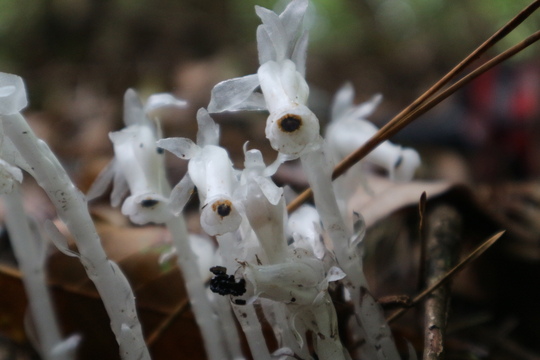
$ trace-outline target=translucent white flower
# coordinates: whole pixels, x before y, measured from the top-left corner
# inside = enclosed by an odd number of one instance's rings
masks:
[[[319,140],[319,121],[306,105],[309,93],[309,88],[304,78],[308,32],[304,29],[303,20],[308,4],[308,0],[293,0],[279,16],[270,10],[256,6],[256,11],[263,23],[257,28],[257,37],[260,66],[257,74],[229,80],[217,84],[212,91],[212,97],[208,108],[210,112],[246,110],[268,110],[270,114],[267,120],[266,135],[275,150],[296,158],[312,144]],[[262,94],[256,90],[260,87]]]
[[[314,305],[320,303],[326,295],[329,282],[340,280],[346,276],[338,267],[332,267],[326,272],[324,263],[313,256],[313,253],[305,249],[295,249],[290,252],[288,260],[283,263],[267,265],[258,265],[247,263],[242,263],[243,267],[238,271],[242,273],[243,278],[251,285],[250,290],[245,296],[258,297],[262,297],[289,304],[304,305]]]
[[[310,89],[304,79],[296,69],[295,64],[290,60],[285,60],[279,63],[270,61],[260,66],[258,72],[259,80],[269,113],[265,129],[266,135],[274,149],[278,152],[298,157],[308,146],[316,143],[319,138],[319,122],[317,118],[306,105]]]
[[[216,145],[219,138],[219,128],[205,109],[200,109],[197,114],[197,119],[199,127],[196,144],[188,138],[170,138],[158,140],[158,146],[171,152],[182,159],[190,160],[188,166],[188,174],[197,188],[201,205],[201,226],[210,235],[220,235],[238,229],[242,218],[239,212],[239,204],[232,198],[237,182],[232,164],[226,150]]]
[[[326,130],[325,138],[334,155],[336,161],[339,161],[360,147],[366,142],[378,131],[377,127],[364,118],[371,115],[383,98],[379,95],[374,96],[370,101],[357,105],[353,105],[354,95],[354,90],[351,84],[346,84],[339,90],[334,99],[332,110],[332,120]],[[364,158],[364,162],[370,163],[382,168],[388,172],[390,178],[400,181],[407,181],[411,180],[420,163],[420,157],[414,149],[404,148],[389,141],[384,141]]]
[[[121,212],[129,217],[131,221],[137,224],[145,224],[149,222],[162,223],[172,216],[169,200],[170,187],[166,179],[163,152],[156,144],[157,139],[161,137],[161,132],[158,123],[148,119],[147,114],[152,113],[155,117],[155,112],[164,107],[173,106],[181,107],[185,106],[185,102],[174,98],[167,94],[158,94],[150,97],[146,107],[141,104],[137,94],[134,90],[130,89],[125,92],[124,103],[124,122],[127,128],[108,134],[114,146],[115,157],[111,163],[100,175],[93,185],[88,194],[88,198],[94,198],[102,194],[106,189],[110,181],[113,181],[113,190],[111,196],[111,202],[113,206],[118,206],[129,191],[130,195],[123,201]]]

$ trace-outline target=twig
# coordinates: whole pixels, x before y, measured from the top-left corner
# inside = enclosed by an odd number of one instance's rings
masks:
[[[420,252],[420,258],[418,276],[418,290],[421,290],[425,283],[425,274],[426,252],[426,245],[425,222],[425,212],[426,208],[427,196],[425,190],[420,197],[419,206],[419,226]]]
[[[426,280],[428,286],[437,282],[455,263],[457,245],[460,237],[461,229],[461,217],[454,207],[446,205],[436,206],[429,216],[428,223],[428,234],[426,244]],[[450,298],[449,296],[450,290],[447,283],[431,293],[425,303],[424,318],[424,349],[423,360],[438,360],[443,356],[444,350],[444,343]]]
[[[489,70],[495,66],[505,61],[528,47],[540,39],[540,31],[537,31],[519,43],[493,58],[477,68],[443,91],[438,94],[430,100],[426,102],[420,107],[397,122],[390,123],[386,124],[391,126],[383,126],[371,139],[376,144],[369,146],[368,144],[372,141],[368,141],[362,148],[356,151],[360,154],[363,147],[367,154],[381,142],[389,138],[398,132],[407,125],[451,95],[456,91],[471,81]],[[336,174],[340,162],[333,173]],[[346,170],[345,168],[339,175]]]
[[[384,126],[369,140],[361,147],[337,164],[333,172],[333,179],[339,177],[381,143],[386,140],[414,120],[470,81],[488,70],[492,67],[512,56],[538,40],[536,33],[519,44],[506,51],[489,62],[480,67],[428,103],[431,106],[418,107],[423,103],[431,96],[433,95],[452,79],[461,71],[475,60],[482,54],[510,32],[535,11],[540,5],[540,0],[536,0],[523,10],[469,55],[434,85],[412,103],[393,118]],[[308,188],[287,205],[287,209],[289,213],[295,210],[312,197],[312,190]]]
[[[437,92],[445,85],[451,81],[454,77],[482,55],[490,48],[507,35],[540,7],[540,0],[535,0],[512,19],[497,31],[489,38],[459,63],[436,83],[411,104],[394,117],[393,121],[397,121],[404,117]]]
[[[446,275],[419,294],[413,299],[411,303],[411,307],[416,305],[433,291],[439,287],[443,285],[453,277],[456,274],[464,268],[470,262],[478,257],[482,254],[498,240],[506,231],[500,231],[482,244],[478,247],[457,265],[449,271]],[[387,320],[388,323],[392,322],[405,313],[409,308],[401,309],[392,314]]]
[[[164,321],[159,324],[146,339],[146,343],[148,347],[150,347],[173,322],[176,319],[182,314],[189,308],[189,299],[184,299],[176,305],[172,312],[168,317],[164,319]]]

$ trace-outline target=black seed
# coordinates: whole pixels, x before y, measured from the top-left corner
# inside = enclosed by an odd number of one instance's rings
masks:
[[[291,302],[296,302],[296,298],[292,297],[294,298],[291,298]]]
[[[157,146],[156,151],[158,154],[162,154],[164,153],[164,149],[160,147],[158,147]]]
[[[292,115],[288,114],[290,115],[286,115],[279,120],[278,119],[278,124],[281,129],[285,132],[293,132],[297,130],[301,127],[302,123],[302,121],[300,117],[296,115]]]
[[[245,305],[246,303],[246,301],[242,299],[235,299],[235,304],[240,305]],[[247,314],[242,314],[243,317],[247,317]]]
[[[222,267],[214,267],[210,270],[214,269],[218,272],[217,275],[214,271],[215,276],[210,280],[210,290],[215,293],[222,295],[227,295],[238,296],[243,295],[246,291],[246,283],[244,279],[240,279],[237,283],[233,275],[228,275],[220,271],[226,268]]]
[[[229,215],[231,211],[231,207],[227,204],[219,204],[217,208],[217,213],[222,217],[228,216]]]
[[[150,199],[146,199],[141,201],[141,206],[147,208],[149,208],[158,204],[159,202],[158,200]]]

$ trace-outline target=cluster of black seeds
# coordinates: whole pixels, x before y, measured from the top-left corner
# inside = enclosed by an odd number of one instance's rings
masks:
[[[215,266],[209,269],[215,275],[210,281],[210,290],[215,293],[225,296],[223,295],[242,296],[246,291],[246,283],[244,279],[240,279],[237,283],[233,275],[226,275],[226,268],[221,266]]]

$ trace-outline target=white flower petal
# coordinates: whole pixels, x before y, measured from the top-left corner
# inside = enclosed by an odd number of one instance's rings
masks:
[[[276,57],[274,60],[279,62],[287,58],[287,54],[289,40],[286,31],[281,22],[277,14],[270,10],[259,6],[255,6],[256,13],[261,19],[263,23],[265,29],[270,39],[275,51]]]
[[[211,117],[206,109],[200,108],[198,111],[196,116],[198,125],[198,129],[196,142],[199,147],[203,147],[207,145],[218,145],[219,141],[220,133],[220,128]]]
[[[169,200],[158,194],[152,193],[148,193],[144,194],[140,194],[129,196],[124,202],[121,209],[122,213],[130,218],[131,221],[136,224],[143,225],[152,222],[158,224],[164,223],[173,216],[168,205],[168,201]]]
[[[257,183],[264,195],[272,205],[277,205],[282,197],[283,195],[283,189],[277,186],[271,179],[261,176],[256,176],[253,180]]]
[[[186,174],[179,183],[175,186],[171,192],[170,199],[170,206],[171,210],[175,216],[178,216],[183,210],[185,206],[189,200],[194,190],[194,186],[193,182],[188,174]]]
[[[332,103],[331,112],[331,121],[336,122],[342,120],[347,112],[353,105],[354,98],[355,94],[353,85],[349,82],[347,82],[338,90],[334,96]]]
[[[279,16],[280,20],[284,27],[286,32],[289,39],[294,39],[297,35],[302,26],[303,19],[308,7],[308,0],[294,0],[289,3],[285,9]]]
[[[355,119],[363,119],[371,115],[382,101],[382,94],[376,94],[369,100],[365,102],[358,105],[352,109],[351,113],[347,115]]]
[[[292,102],[299,104],[306,105],[309,94],[309,88],[305,80],[300,73],[296,71],[296,67],[294,63],[290,60],[284,60],[281,64],[280,80],[284,91]]]
[[[185,108],[187,105],[187,101],[185,100],[174,97],[171,93],[157,93],[149,96],[144,106],[144,110],[147,114],[157,109],[165,107],[170,107]]]
[[[157,141],[157,146],[168,151],[172,153],[178,157],[184,159],[190,159],[199,151],[199,147],[191,140],[186,138],[167,138],[165,139],[161,139]]]
[[[27,97],[24,83],[21,77],[14,75],[0,72],[0,114],[7,115],[13,114],[19,112],[28,105]]]
[[[113,144],[119,170],[123,173],[127,181],[132,195],[149,192],[166,193],[170,191],[169,186],[166,181],[162,152],[156,145],[156,135],[154,129],[145,124],[143,125],[132,125],[119,131],[108,134]]]
[[[347,276],[343,270],[338,267],[334,266],[332,266],[328,271],[327,280],[328,282],[332,282],[340,280],[346,277]]]
[[[416,150],[409,148],[404,148],[401,153],[401,159],[397,161],[399,162],[394,164],[394,174],[395,180],[400,181],[409,181],[413,178],[417,168],[420,166],[421,162],[420,156]]]
[[[140,125],[144,124],[147,120],[144,112],[142,104],[136,91],[130,88],[125,92],[124,99],[124,122],[126,126],[135,125]]]
[[[272,113],[282,111],[290,106],[291,101],[287,94],[284,90],[281,81],[281,68],[280,64],[274,61],[270,61],[260,66],[257,73],[262,92],[269,112]]]
[[[256,34],[257,38],[257,44],[259,60],[259,64],[263,64],[269,61],[275,60],[277,56],[273,45],[267,31],[266,30],[264,25],[258,25]]]
[[[299,73],[303,76],[305,76],[306,68],[307,49],[309,37],[309,34],[306,30],[301,36],[296,43],[291,55],[291,60],[296,64],[296,68]]]
[[[259,81],[258,76],[256,74],[227,80],[219,83],[212,89],[210,102],[208,106],[208,112],[213,113],[228,111],[249,110],[265,110],[265,105],[261,101],[261,97],[253,93],[259,85]]]
[[[92,184],[86,195],[88,201],[95,199],[104,194],[111,183],[114,179],[117,168],[116,160],[114,158],[99,174]]]
[[[110,198],[111,200],[111,206],[116,207],[120,205],[122,201],[129,193],[129,186],[125,177],[122,171],[117,170],[114,175],[113,182],[113,186]]]

